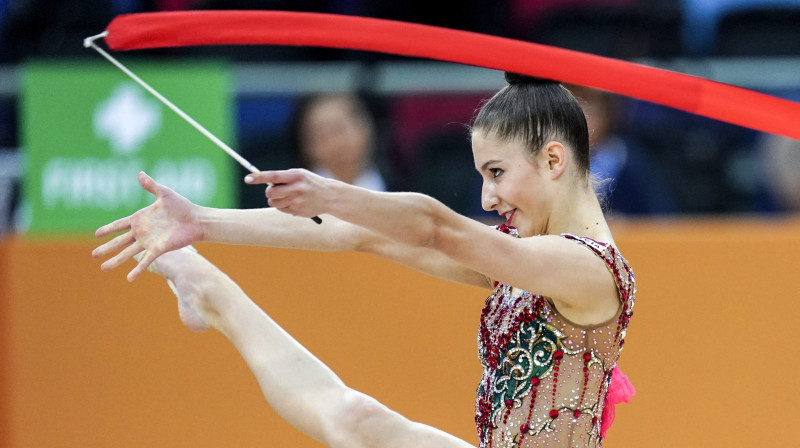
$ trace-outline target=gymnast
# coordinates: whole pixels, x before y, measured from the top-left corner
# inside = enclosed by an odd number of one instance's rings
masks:
[[[480,317],[479,358],[485,370],[478,388],[475,419],[481,447],[599,447],[613,418],[614,403],[627,400],[634,391],[616,366],[634,305],[635,283],[631,268],[616,247],[590,175],[587,121],[576,98],[558,82],[506,73],[507,84],[480,108],[470,128],[475,166],[483,180],[482,207],[504,216],[506,223],[495,227],[461,216],[434,199],[420,194],[370,191],[298,169],[254,173],[244,178],[248,184],[265,184],[269,208],[254,210],[228,210],[199,207],[140,172],[139,183],[157,198],[153,204],[97,230],[97,238],[124,232],[94,250],[96,259],[114,254],[100,266],[109,271],[135,256],[139,263],[127,276],[132,281],[148,268],[162,273],[175,288],[184,322],[192,329],[216,328],[230,339],[248,363],[272,407],[290,423],[328,446],[412,447],[469,445],[438,430],[408,421],[368,397],[344,386],[338,378],[259,310],[232,281],[190,249],[180,249],[201,241],[326,251],[359,251],[378,255],[431,275],[492,290]],[[306,218],[320,215],[322,226]]]

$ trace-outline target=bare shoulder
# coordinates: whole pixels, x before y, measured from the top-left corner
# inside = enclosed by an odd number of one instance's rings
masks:
[[[454,235],[443,236],[452,239],[448,244],[440,246],[442,250],[455,260],[495,281],[551,298],[564,313],[575,317],[574,322],[589,325],[607,320],[617,312],[619,304],[619,296],[615,280],[603,258],[580,242],[558,235],[547,235],[519,238],[484,226],[472,225],[465,229],[456,230]]]
[[[607,322],[618,314],[622,306],[621,293],[616,271],[621,259],[619,251],[610,235],[602,241],[598,239],[567,234],[560,236],[563,241],[578,249],[569,263],[575,271],[571,284],[573,288],[564,288],[562,296],[552,296],[553,301],[561,314],[574,323],[589,326]]]

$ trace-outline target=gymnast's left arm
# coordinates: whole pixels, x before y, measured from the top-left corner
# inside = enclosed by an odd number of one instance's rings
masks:
[[[414,247],[391,239],[365,228],[329,215],[325,215],[323,225],[316,224],[309,219],[295,217],[273,208],[240,210],[200,207],[165,186],[160,184],[142,172],[138,177],[141,186],[156,197],[155,202],[131,215],[100,227],[95,234],[99,238],[122,232],[92,251],[93,257],[100,258],[113,255],[100,266],[102,270],[111,270],[139,253],[143,253],[137,265],[128,275],[129,280],[134,280],[160,255],[201,241],[229,244],[241,244],[320,251],[356,251],[373,254],[393,261],[426,274],[456,282],[481,287],[489,287],[490,283],[484,276],[455,262],[443,254],[421,247]]]
[[[419,193],[391,192],[376,192],[331,179],[327,179],[303,169],[292,169],[283,171],[266,171],[249,175],[244,180],[250,184],[271,184],[265,192],[270,206],[290,215],[305,217],[328,214],[371,230],[412,247],[434,247],[439,225],[450,220],[472,220],[457,213],[433,198]]]
[[[302,217],[326,214],[365,228],[410,247],[416,247],[437,253],[487,278],[527,290],[536,290],[567,303],[577,303],[595,293],[597,286],[615,293],[608,295],[616,297],[614,282],[609,279],[607,267],[588,251],[565,239],[547,235],[533,238],[515,238],[473,219],[460,215],[432,197],[417,193],[376,192],[331,179],[326,179],[302,169],[264,172],[253,175],[246,183],[272,183],[265,193],[271,206],[283,212]]]

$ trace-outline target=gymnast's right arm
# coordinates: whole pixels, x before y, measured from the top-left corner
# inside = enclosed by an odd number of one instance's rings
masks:
[[[489,288],[491,284],[486,277],[454,261],[442,253],[425,248],[410,246],[390,239],[372,231],[328,215],[322,216],[323,224],[319,225],[309,219],[292,216],[272,208],[243,210],[200,207],[140,172],[139,181],[143,188],[156,197],[155,202],[131,215],[101,227],[96,231],[96,237],[100,238],[119,232],[124,232],[94,250],[92,254],[97,259],[119,252],[100,265],[102,270],[112,270],[146,248],[147,252],[128,276],[128,280],[133,281],[161,254],[198,242],[210,242],[321,251],[358,251],[377,255],[430,275],[460,283]]]

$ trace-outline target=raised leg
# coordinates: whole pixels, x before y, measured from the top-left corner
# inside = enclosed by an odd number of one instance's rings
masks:
[[[153,271],[165,277],[178,298],[181,319],[191,330],[213,328],[224,334],[236,347],[256,377],[267,400],[276,412],[296,428],[328,446],[353,448],[370,447],[400,448],[453,447],[465,448],[471,446],[465,442],[428,426],[412,422],[364,394],[347,387],[333,372],[287,333],[256,305],[245,294],[230,278],[190,247],[162,254],[156,259]]]

